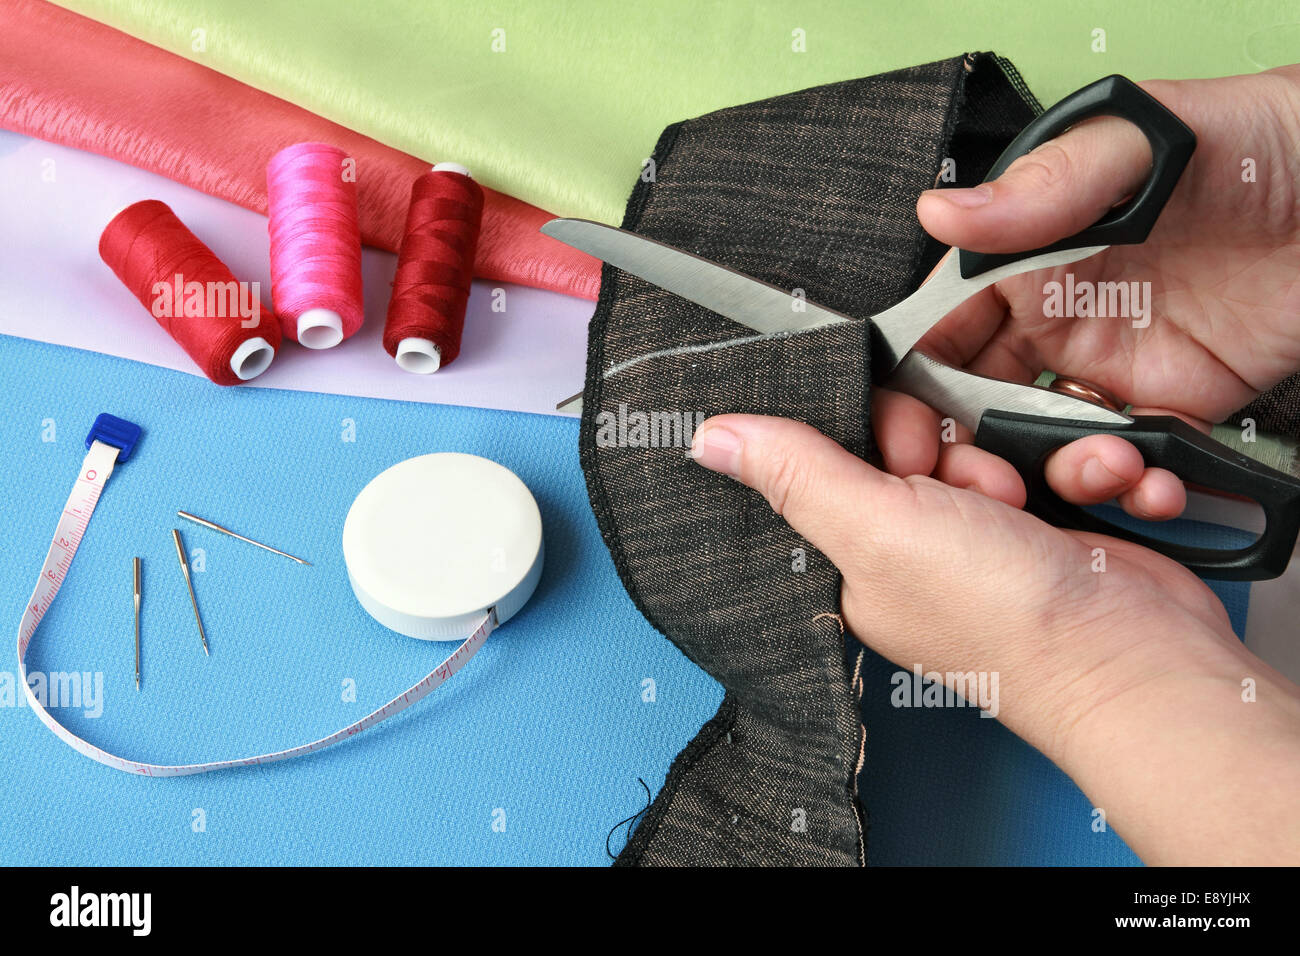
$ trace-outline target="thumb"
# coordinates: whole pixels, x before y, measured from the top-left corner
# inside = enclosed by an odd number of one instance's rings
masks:
[[[1147,137],[1133,124],[1114,117],[1100,117],[1080,124],[1014,161],[998,179],[972,188],[926,190],[917,201],[917,215],[923,227],[941,243],[981,252],[1000,253],[1030,250],[1070,236],[1092,224],[1143,184],[1152,161]]]
[[[870,545],[862,539],[872,531],[862,517],[890,508],[889,502],[898,497],[902,482],[875,469],[811,426],[788,419],[746,414],[726,414],[707,419],[696,431],[690,454],[704,467],[727,474],[764,495],[773,509],[840,568],[846,567]]]

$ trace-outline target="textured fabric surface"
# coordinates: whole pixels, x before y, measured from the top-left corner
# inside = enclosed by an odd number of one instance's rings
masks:
[[[1244,418],[1254,418],[1258,429],[1300,439],[1300,373],[1285,379],[1230,418],[1232,422],[1240,423]]]
[[[0,475],[0,609],[9,629],[16,625],[81,456],[86,423],[107,408],[147,426],[136,456],[114,473],[65,587],[37,639],[43,667],[103,672],[105,709],[98,719],[59,714],[90,739],[132,755],[179,759],[245,753],[262,744],[289,744],[337,727],[439,658],[441,650],[374,626],[349,593],[338,552],[341,522],[354,495],[375,473],[404,457],[435,450],[466,450],[493,457],[520,473],[539,499],[547,538],[547,568],[536,596],[449,685],[405,715],[327,753],[272,767],[167,781],[139,780],[90,762],[55,739],[26,708],[9,706],[2,685],[17,670],[9,631],[0,668],[0,863],[85,864],[607,863],[603,839],[612,826],[645,805],[638,775],[657,793],[674,755],[718,708],[722,689],[650,628],[625,595],[591,518],[573,446],[578,423],[544,417],[270,390],[222,389],[185,375],[79,350],[0,337],[0,433],[6,453]],[[889,705],[891,664],[872,657],[863,669],[868,762],[860,786],[872,814],[871,859],[875,864],[1096,865],[1134,861],[1114,833],[1092,833],[1089,802],[1058,769],[999,725],[968,710],[899,709]],[[175,507],[201,511],[285,548],[299,547],[317,565],[307,569],[187,524],[186,545],[205,550],[206,570],[194,574],[215,657],[202,658],[169,538]],[[144,691],[134,691],[128,566],[136,553],[144,558]],[[1223,596],[1236,624],[1245,619],[1245,586]],[[357,703],[341,700],[343,678],[357,679]],[[339,442],[346,418],[357,423],[356,443]],[[298,490],[303,462],[311,464],[311,493]],[[490,829],[495,808],[505,811],[506,832]],[[205,831],[194,831],[194,810],[204,810]],[[646,678],[654,680],[654,702],[644,700]]]
[[[622,591],[590,514],[575,448],[577,421],[545,416],[263,389],[222,389],[193,376],[82,351],[0,336],[0,438],[5,454],[0,476],[0,606],[5,627],[0,662],[0,864],[529,864],[608,865],[604,839],[613,825],[645,804],[639,776],[657,790],[673,757],[719,704],[719,686],[654,633]],[[102,712],[58,707],[56,716],[81,736],[123,756],[170,762],[236,757],[299,744],[346,726],[429,672],[452,648],[399,635],[372,621],[351,593],[340,549],[344,517],[358,491],[379,472],[405,458],[436,451],[470,451],[515,470],[536,496],[543,519],[547,563],[535,595],[448,684],[409,711],[325,752],[279,764],[173,780],[141,779],[94,763],[66,746],[6,694],[17,668],[13,634],[83,456],[85,433],[101,410],[139,422],[146,430],[131,459],[114,471],[70,574],[27,656],[31,669],[102,674]],[[180,507],[312,560],[307,568],[176,518]],[[213,656],[203,655],[170,534],[174,526],[183,534]],[[142,691],[133,682],[131,556],[143,557]],[[646,678],[658,689],[654,700],[643,699]]]
[[[799,4],[665,0],[632,6],[600,0],[513,2],[502,0],[317,0],[309,5],[261,0],[61,0],[71,7],[415,155],[454,158],[472,166],[486,185],[555,212],[617,223],[625,205],[628,185],[662,128],[680,119],[778,94],[938,59],[969,49],[995,48],[1014,60],[1046,103],[1113,71],[1138,79],[1230,75],[1295,61],[1296,0],[1183,0],[1172,17],[1167,4],[1104,0],[1065,4],[1026,0],[986,0],[977,4],[934,0],[870,4],[857,0],[803,0]]]
[[[0,127],[104,155],[151,171],[261,213],[267,212],[266,164],[279,149],[297,142],[322,141],[336,145],[355,160],[363,242],[395,252],[401,239],[413,181],[431,165],[185,58],[171,54],[99,23],[40,0],[5,0],[0,29]],[[489,189],[476,265],[477,276],[544,288],[594,299],[598,288],[598,264],[594,259],[539,234],[537,229],[552,216],[541,209]],[[462,159],[456,154],[424,153],[429,160]]]
[[[601,423],[638,412],[686,415],[693,421],[726,411],[784,415],[808,422],[860,456],[870,455],[868,326],[864,321],[757,339],[748,329],[607,266],[590,336],[581,448],[593,506],[626,588],[649,620],[728,689],[723,706],[683,755],[619,862],[642,864],[861,864],[865,851],[855,785],[861,730],[839,626],[839,573],[753,491],[693,464],[681,449],[610,442]],[[728,109],[668,128],[654,151],[656,179],[638,181],[623,227],[706,256],[861,319],[899,299],[918,283],[938,252],[914,219],[915,197],[934,182],[944,157],[954,156],[962,182],[978,182],[1000,149],[1034,114],[990,56],[958,58]]]

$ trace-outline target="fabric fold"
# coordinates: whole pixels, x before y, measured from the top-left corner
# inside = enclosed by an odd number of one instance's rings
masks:
[[[265,164],[282,147],[305,140],[334,143],[355,159],[363,242],[394,252],[400,243],[412,182],[431,165],[199,64],[167,52],[100,23],[40,0],[8,0],[0,33],[0,127],[123,161],[264,214],[267,208]],[[474,274],[481,278],[518,283],[591,299],[598,293],[598,262],[537,232],[551,216],[548,212],[498,192],[486,190],[485,213]]]
[[[723,685],[727,694],[717,714],[676,759],[664,786],[619,858],[624,865],[861,865],[866,857],[865,828],[856,796],[859,767],[871,765],[870,729],[864,739],[858,703],[857,654],[846,652],[839,612],[840,573],[752,490],[692,463],[682,443],[663,443],[663,423],[693,423],[726,411],[778,415],[808,422],[860,457],[871,455],[869,318],[916,287],[942,252],[915,221],[915,201],[952,158],[959,186],[978,183],[1006,143],[1033,117],[1037,105],[1023,99],[1015,73],[990,55],[973,55],[795,93],[712,113],[668,128],[654,151],[657,179],[637,182],[623,227],[722,263],[862,320],[796,334],[764,337],[608,265],[591,327],[580,451],[594,513],[627,592],[652,624]],[[659,425],[659,441],[634,440],[634,428],[610,428],[637,415]],[[716,348],[664,351],[666,346],[691,344]]]
[[[1205,27],[1205,17],[1169,17],[1165,5],[1116,0],[1046,6],[1021,0],[955,4],[950,0],[863,4],[862,0],[816,0],[800,3],[662,3],[631,5],[598,0],[504,3],[438,0],[316,0],[309,4],[255,0],[57,0],[66,6],[417,156],[453,158],[476,169],[483,184],[561,215],[618,223],[633,179],[661,130],[677,120],[746,102],[946,57],[955,49],[997,48],[1011,57],[1049,102],[1109,72],[1122,72],[1135,78],[1225,75],[1258,70],[1257,40],[1270,26],[1294,20],[1294,0],[1253,0]]]

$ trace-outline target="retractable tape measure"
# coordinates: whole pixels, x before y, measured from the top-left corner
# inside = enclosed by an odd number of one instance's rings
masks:
[[[540,513],[525,485],[506,468],[476,456],[451,454],[428,455],[397,464],[374,479],[357,497],[345,526],[345,555],[353,588],[365,608],[381,623],[414,637],[451,640],[471,631],[454,652],[416,684],[365,717],[326,737],[289,749],[244,758],[185,765],[152,764],[113,755],[70,732],[39,701],[28,684],[25,657],[40,624],[65,580],[104,488],[116,465],[128,460],[140,436],[141,427],[108,414],[99,415],[86,439],[87,454],[55,530],[53,540],[19,625],[17,641],[20,679],[30,708],[52,732],[79,753],[115,769],[148,776],[180,776],[281,761],[321,750],[351,737],[400,712],[435,691],[473,657],[496,627],[521,607],[536,587],[542,564]],[[469,500],[428,496],[429,483],[452,495],[474,490]],[[486,560],[492,574],[467,574],[464,569]],[[408,495],[412,488],[426,489],[418,499]],[[422,501],[429,505],[422,510],[412,504]]]

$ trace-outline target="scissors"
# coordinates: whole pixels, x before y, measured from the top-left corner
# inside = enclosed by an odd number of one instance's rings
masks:
[[[1286,570],[1300,530],[1300,481],[1233,450],[1173,416],[1130,416],[1098,402],[1061,391],[998,380],[948,366],[912,348],[930,327],[975,293],[1014,275],[1080,261],[1114,244],[1144,243],[1196,147],[1195,134],[1172,113],[1126,78],[1114,74],[1072,93],[1026,126],[995,162],[985,180],[996,179],[1019,157],[1085,119],[1108,114],[1131,121],[1147,136],[1153,156],[1149,179],[1131,200],[1071,237],[1028,252],[995,255],[950,248],[931,278],[905,299],[870,318],[873,380],[907,393],[971,429],[975,445],[1010,461],[1026,482],[1028,511],[1062,528],[1100,532],[1142,544],[1177,561],[1201,576],[1222,580],[1261,580],[1278,576]],[[1096,433],[1116,433],[1136,445],[1148,466],[1164,467],[1189,483],[1253,499],[1264,511],[1266,528],[1251,545],[1240,548],[1204,548],[1159,539],[1108,521],[1057,496],[1047,484],[1043,467],[1051,452],[1076,439]],[[545,234],[763,334],[787,334],[838,323],[860,321],[713,262],[631,232],[584,220],[554,219],[540,229]],[[572,399],[560,409],[579,407]]]

